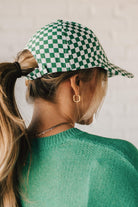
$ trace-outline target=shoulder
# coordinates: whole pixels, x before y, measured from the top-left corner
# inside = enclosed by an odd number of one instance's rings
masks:
[[[138,150],[135,145],[134,145],[130,142],[126,140],[115,138],[113,138],[105,137],[93,134],[83,131],[79,135],[79,140],[83,141],[86,145],[89,145],[89,149],[93,151],[94,150],[100,151],[101,156],[113,156],[117,157],[121,159],[124,159],[136,168],[137,171],[138,169]]]
[[[138,199],[137,197],[138,191],[138,151],[136,147],[132,143],[122,139],[116,139],[104,137],[85,132],[79,135],[82,137],[80,139],[84,140],[85,138],[85,143],[88,143],[90,152],[91,150],[90,157],[89,180],[89,193],[88,206],[91,206],[93,203],[96,207],[103,206],[109,206],[113,207],[118,206],[136,207]]]

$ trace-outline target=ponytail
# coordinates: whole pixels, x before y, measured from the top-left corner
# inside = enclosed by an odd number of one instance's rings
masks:
[[[15,100],[14,91],[15,83],[18,77],[21,77],[21,71],[24,76],[29,73],[32,66],[31,64],[27,66],[32,57],[29,52],[25,50],[17,56],[17,60],[20,60],[20,63],[22,69],[19,73],[18,67],[19,63],[0,63],[0,207],[19,207],[19,202],[20,198],[18,186],[19,179],[20,173],[26,159],[29,149],[31,152],[31,149],[24,121],[19,111]],[[30,70],[24,68],[26,67]]]

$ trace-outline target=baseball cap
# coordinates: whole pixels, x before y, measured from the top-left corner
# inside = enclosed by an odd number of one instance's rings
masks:
[[[108,78],[117,75],[121,75],[129,78],[133,78],[135,76],[129,72],[110,62],[103,48],[98,39],[92,30],[84,26],[79,23],[71,21],[66,21],[59,19],[56,21],[46,25],[36,32],[29,40],[24,49],[28,49],[31,52],[38,64],[38,68],[34,68],[34,70],[26,75],[27,79],[33,80],[41,77],[46,74],[59,72],[63,72],[84,69],[99,67],[107,70]]]

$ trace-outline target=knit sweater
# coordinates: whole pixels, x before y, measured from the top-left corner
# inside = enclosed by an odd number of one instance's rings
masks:
[[[29,199],[30,203],[24,200],[23,196],[20,198],[22,207],[138,207],[138,150],[132,143],[125,140],[119,139],[108,138],[88,133],[77,128],[71,128],[57,134],[46,137],[38,138],[34,138],[32,144],[32,159],[28,179],[28,185],[27,182],[27,171],[29,167],[29,157],[22,171],[22,178],[20,181],[20,189],[24,194],[26,190],[26,198]],[[22,184],[24,180],[26,187]]]

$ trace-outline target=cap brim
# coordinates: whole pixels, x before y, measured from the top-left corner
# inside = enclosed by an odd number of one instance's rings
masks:
[[[121,75],[129,78],[133,78],[135,76],[133,74],[123,69],[116,65],[109,62],[108,63],[104,63],[104,67],[102,67],[108,71],[108,77],[111,77],[117,75]]]

